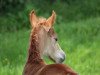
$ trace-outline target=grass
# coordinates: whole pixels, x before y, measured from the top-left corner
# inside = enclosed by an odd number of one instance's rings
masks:
[[[81,20],[76,22],[60,23],[59,25],[55,24],[55,29],[58,34],[59,40],[59,42],[62,48],[65,52],[67,56],[66,61],[65,60],[64,64],[67,64],[77,71],[80,75],[99,75],[100,73],[99,54],[100,56],[100,33],[100,18],[98,17],[96,18],[92,18],[85,20]],[[22,73],[23,68],[27,57],[27,53],[29,38],[30,30],[26,29],[18,30],[20,31],[8,32],[1,32],[0,35],[0,75],[21,75]],[[46,59],[45,59],[47,63],[53,63],[50,60]]]

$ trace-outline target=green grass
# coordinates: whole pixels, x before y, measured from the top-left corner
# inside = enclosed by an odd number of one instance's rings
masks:
[[[98,17],[96,18],[92,18],[85,20],[81,20],[76,22],[72,22],[66,23],[55,24],[55,29],[58,34],[59,42],[62,48],[66,53],[67,57],[65,62],[63,63],[70,66],[75,70],[81,75],[99,75],[100,73],[100,65],[99,61],[100,51],[100,18]],[[26,29],[18,30],[20,31],[8,32],[1,32],[0,35],[0,75],[21,75],[22,73],[23,68],[27,57],[27,52],[29,40],[30,30]],[[46,60],[47,63],[51,63],[52,62],[47,59]]]

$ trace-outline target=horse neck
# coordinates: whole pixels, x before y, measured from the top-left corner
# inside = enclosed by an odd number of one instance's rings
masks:
[[[32,29],[30,40],[30,45],[29,49],[28,62],[37,62],[38,63],[42,61],[39,50],[39,44],[38,33],[38,29],[36,27],[33,31]]]
[[[28,59],[24,68],[23,75],[36,75],[36,74],[41,68],[45,66],[45,64],[43,60],[41,59],[39,49],[39,45],[38,38],[37,33],[38,35],[37,29],[33,29],[35,30],[32,30],[30,40],[30,44],[28,54]],[[37,73],[37,75],[38,75],[38,74]]]

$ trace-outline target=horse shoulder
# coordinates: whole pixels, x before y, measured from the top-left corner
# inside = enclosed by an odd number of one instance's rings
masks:
[[[62,64],[51,64],[46,66],[45,66],[40,73],[40,75],[66,75],[66,67]]]

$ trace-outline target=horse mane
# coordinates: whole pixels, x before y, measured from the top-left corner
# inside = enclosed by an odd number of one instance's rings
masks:
[[[38,45],[39,46],[38,38],[38,34],[39,28],[35,28],[33,29],[32,29],[30,37],[30,44],[28,52],[29,53],[28,56],[28,62],[32,62],[30,63],[35,62],[39,62],[43,59],[40,59],[40,54],[39,49]]]

